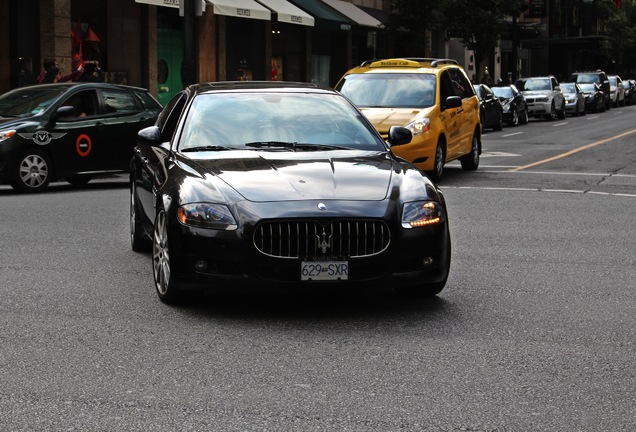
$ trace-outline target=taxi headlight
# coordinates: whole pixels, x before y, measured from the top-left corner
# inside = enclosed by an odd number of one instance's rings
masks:
[[[439,202],[433,201],[419,201],[413,202],[405,203],[403,207],[402,227],[407,228],[411,228],[429,226],[438,224],[442,222],[444,218],[444,211],[442,206]]]
[[[430,119],[426,118],[422,118],[414,121],[408,124],[406,128],[410,130],[413,136],[417,136],[422,134],[430,129]]]
[[[16,130],[3,130],[1,131],[0,132],[0,142],[1,142],[12,137],[16,134]]]
[[[195,203],[191,204],[186,204],[178,208],[177,215],[179,222],[184,225],[219,230],[237,230],[237,224],[230,210],[224,204],[202,203]]]

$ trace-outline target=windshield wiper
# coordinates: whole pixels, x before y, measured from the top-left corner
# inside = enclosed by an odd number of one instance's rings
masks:
[[[319,144],[299,143],[295,142],[273,141],[259,141],[255,142],[249,142],[244,145],[248,147],[263,148],[277,148],[311,150],[329,150],[348,149],[347,147],[330,145],[331,144]]]
[[[222,146],[206,145],[208,146],[199,146],[186,148],[181,150],[183,152],[188,152],[207,151],[212,151],[229,150],[233,150],[234,148]]]

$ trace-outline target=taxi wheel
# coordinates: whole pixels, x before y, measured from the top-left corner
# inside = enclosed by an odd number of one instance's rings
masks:
[[[131,247],[134,252],[148,252],[151,248],[151,243],[148,238],[144,235],[144,231],[141,223],[138,219],[139,212],[138,211],[138,204],[136,194],[131,188],[130,201],[130,225]]]
[[[46,188],[50,181],[52,173],[50,160],[44,152],[38,149],[31,149],[18,158],[18,162],[13,169],[14,170],[10,184],[15,189],[21,192],[37,192]]]
[[[174,304],[179,302],[182,298],[182,293],[174,286],[171,276],[171,270],[170,253],[168,239],[168,234],[167,219],[165,210],[161,209],[158,213],[154,224],[152,253],[153,257],[153,273],[156,291],[158,296],[161,301],[167,304]]]
[[[439,182],[441,179],[443,174],[445,158],[445,148],[444,144],[442,140],[440,140],[437,145],[435,155],[434,166],[432,171],[428,171],[427,174],[430,179],[435,182]]]
[[[479,165],[480,157],[479,144],[480,146],[479,138],[477,134],[475,133],[472,138],[471,151],[470,153],[460,158],[462,169],[467,170],[477,170]]]

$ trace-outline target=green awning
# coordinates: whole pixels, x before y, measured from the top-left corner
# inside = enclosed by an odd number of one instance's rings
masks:
[[[305,11],[315,18],[316,22],[315,27],[319,29],[334,30],[350,30],[352,25],[355,24],[345,16],[335,10],[326,4],[321,0],[289,0],[289,1]]]

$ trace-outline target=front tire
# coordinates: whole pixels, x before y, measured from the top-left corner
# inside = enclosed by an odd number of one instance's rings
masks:
[[[556,118],[556,110],[554,102],[551,104],[550,113],[545,115],[545,119],[548,121],[554,121]]]
[[[31,149],[24,153],[18,158],[18,162],[13,168],[12,179],[10,183],[13,188],[18,191],[29,193],[42,191],[49,185],[52,175],[52,166],[47,154],[38,149]]]
[[[152,252],[153,258],[153,274],[157,295],[162,302],[168,304],[174,304],[179,302],[182,298],[182,294],[174,285],[171,276],[171,270],[170,253],[168,239],[168,232],[166,212],[162,209],[158,213],[155,221],[153,233],[153,248]]]
[[[440,140],[437,145],[435,155],[434,166],[432,171],[427,172],[428,177],[435,182],[439,182],[442,177],[444,169],[445,157],[445,150],[444,145],[442,140]]]

